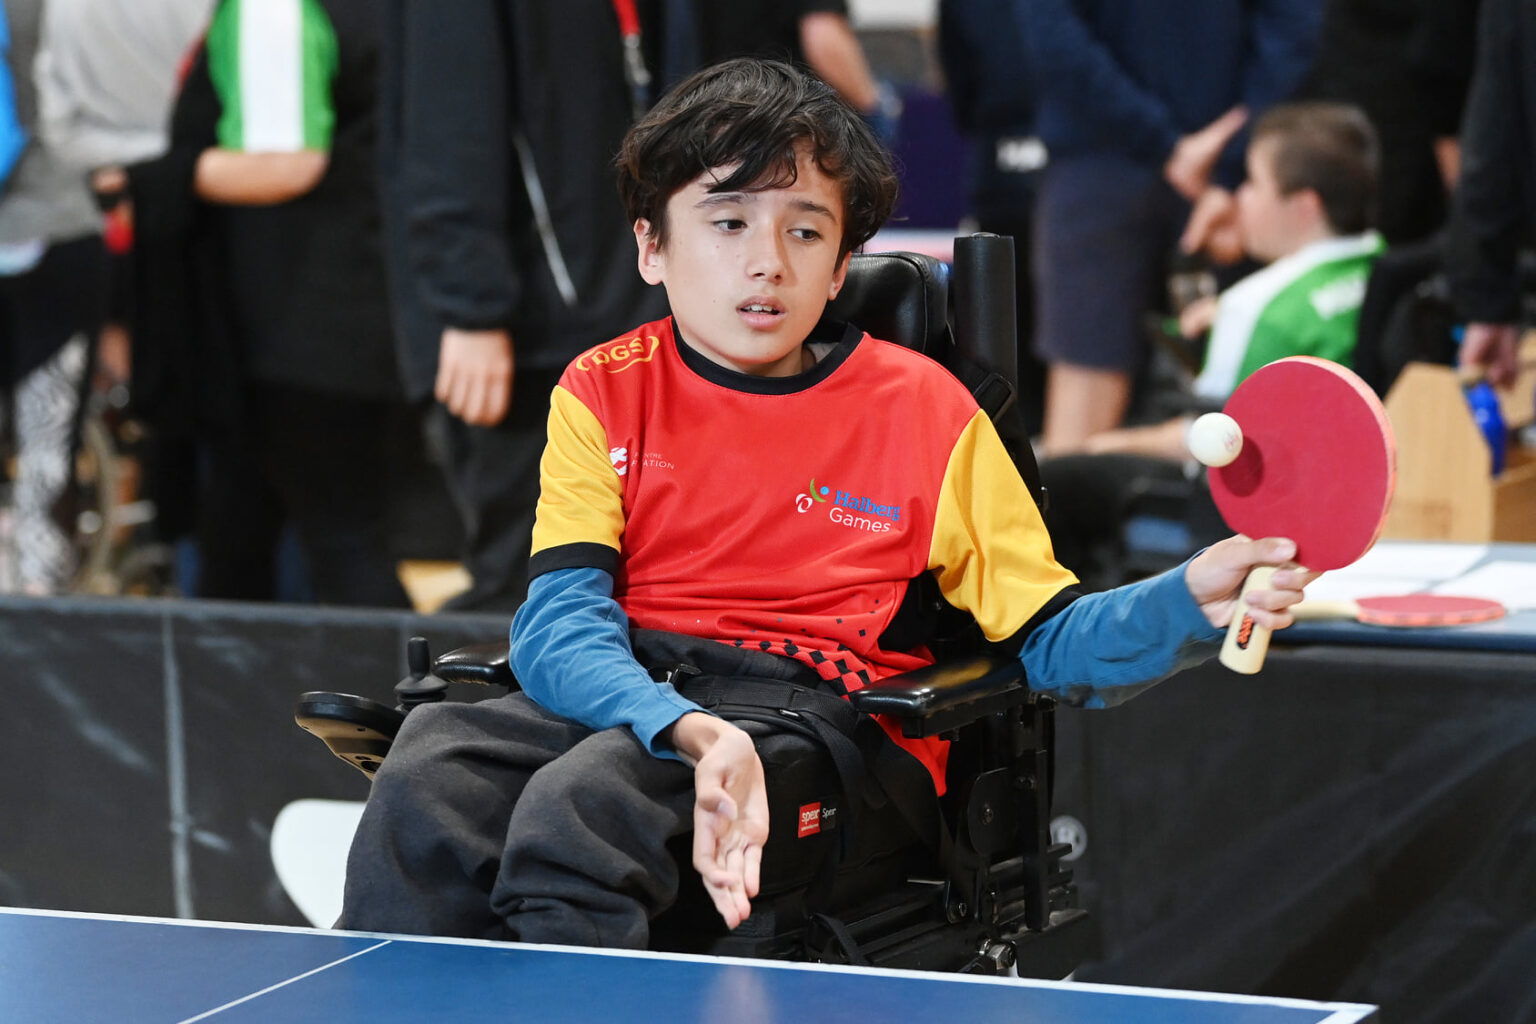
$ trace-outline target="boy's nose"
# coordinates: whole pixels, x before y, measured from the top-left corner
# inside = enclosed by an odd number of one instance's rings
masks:
[[[775,237],[764,237],[759,239],[750,247],[748,261],[748,271],[751,277],[776,281],[782,278],[785,267],[785,253],[781,241]]]

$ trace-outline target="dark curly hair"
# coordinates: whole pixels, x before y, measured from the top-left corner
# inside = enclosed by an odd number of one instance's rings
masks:
[[[890,156],[861,117],[821,80],[785,63],[755,59],[735,59],[702,69],[672,88],[627,134],[616,160],[620,194],[631,219],[647,219],[656,242],[664,248],[667,238],[666,205],[671,196],[711,168],[735,167],[730,174],[710,188],[710,192],[759,191],[788,186],[797,179],[797,146],[806,145],[820,170],[841,185],[845,220],[839,257],[867,241],[888,218],[897,194],[897,181]]]

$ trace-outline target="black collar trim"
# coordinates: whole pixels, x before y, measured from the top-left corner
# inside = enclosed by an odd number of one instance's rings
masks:
[[[852,324],[833,320],[822,320],[813,330],[805,342],[830,343],[835,347],[812,367],[801,373],[784,377],[764,377],[735,371],[713,362],[684,342],[674,317],[671,321],[677,351],[685,366],[707,381],[722,387],[750,394],[767,395],[793,394],[810,389],[829,377],[852,353],[864,334]]]

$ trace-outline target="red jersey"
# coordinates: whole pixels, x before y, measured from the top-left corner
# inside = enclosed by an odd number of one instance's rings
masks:
[[[615,597],[634,625],[756,647],[800,660],[851,692],[878,678],[931,663],[926,649],[886,650],[880,641],[916,575],[933,571],[947,601],[971,613],[991,641],[1009,639],[1075,577],[1055,562],[1039,512],[988,418],[957,379],[925,356],[847,328],[812,369],[792,377],[762,378],[727,370],[677,341],[671,319],[654,322],[580,355],[567,369],[553,395],[533,546],[533,574],[571,567],[599,567],[615,576]],[[942,793],[947,746],[936,739],[910,740],[883,722],[895,740],[926,763]]]

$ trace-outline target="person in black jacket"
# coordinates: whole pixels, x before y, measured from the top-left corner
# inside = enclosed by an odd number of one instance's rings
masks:
[[[400,394],[380,246],[373,152],[375,133],[376,16],[369,0],[335,0],[245,8],[228,0],[217,5],[205,43],[192,66],[173,113],[171,149],[164,157],[126,168],[141,248],[136,274],[134,401],[160,435],[166,462],[175,448],[197,449],[198,596],[258,600],[280,596],[278,550],[283,528],[292,525],[304,553],[312,596],[326,604],[407,607],[388,541],[389,428]],[[282,15],[302,9],[300,32]]]
[[[1036,87],[1025,52],[1026,21],[1020,6],[1011,0],[940,0],[938,45],[950,106],[957,125],[972,146],[967,167],[970,208],[979,230],[1015,238],[1019,407],[1029,436],[1038,433],[1042,425],[1045,367],[1032,350],[1034,299],[1029,247],[1039,175],[1048,155],[1035,130]]]
[[[1477,11],[1477,0],[1329,0],[1319,41],[1318,58],[1302,90],[1302,96],[1359,105],[1377,129],[1381,144],[1381,171],[1378,225],[1389,247],[1429,240],[1443,228],[1447,213],[1459,124],[1471,73]]]
[[[661,79],[655,55],[663,46],[652,6],[607,0],[569,0],[556,6],[537,0],[476,0],[448,5],[432,0],[391,0],[383,6],[379,169],[384,200],[386,243],[405,385],[411,400],[437,399],[427,424],[467,530],[464,562],[473,579],[471,588],[450,602],[449,609],[513,609],[523,601],[549,394],[563,366],[580,350],[608,337],[614,323],[643,322],[664,310],[664,299],[635,275],[631,228],[615,193],[611,160],[635,113],[648,102],[647,82]],[[621,31],[620,9],[633,13],[645,37]]]
[[[1516,345],[1520,331],[1521,303],[1518,250],[1536,238],[1536,0],[1482,0],[1475,73],[1462,124],[1461,171],[1454,197],[1444,256],[1453,299],[1467,326],[1460,351],[1462,365],[1482,365],[1493,384],[1511,384],[1517,372]]]

